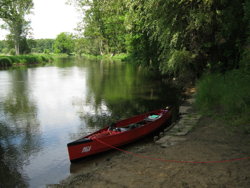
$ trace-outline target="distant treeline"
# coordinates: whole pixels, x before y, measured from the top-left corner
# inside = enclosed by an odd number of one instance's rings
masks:
[[[19,53],[20,54],[39,53],[43,53],[47,54],[52,53],[60,53],[71,54],[75,52],[75,43],[77,43],[77,39],[71,34],[70,33],[63,32],[59,34],[58,34],[56,38],[57,39],[24,39],[20,42]],[[6,39],[8,40],[4,40],[0,41],[0,53],[5,54],[12,55],[16,55],[16,49],[15,51],[14,41],[10,39]]]
[[[26,39],[21,46],[21,54],[36,53],[52,53],[54,52],[54,48],[53,48],[55,41],[55,39]],[[0,53],[5,54],[15,55],[14,43],[8,40],[3,40],[1,41],[0,42]]]

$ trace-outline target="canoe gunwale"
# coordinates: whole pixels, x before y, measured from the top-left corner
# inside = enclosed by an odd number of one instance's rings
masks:
[[[68,146],[72,146],[76,145],[83,144],[94,141],[90,139],[84,137],[84,138],[71,142],[66,145]]]

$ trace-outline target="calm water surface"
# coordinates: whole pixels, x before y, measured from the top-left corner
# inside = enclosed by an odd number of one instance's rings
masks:
[[[176,90],[172,88],[164,82],[162,78],[153,77],[150,73],[144,70],[128,64],[116,62],[117,63],[94,61],[89,61],[81,59],[63,59],[52,65],[44,67],[28,68],[23,68],[12,70],[0,70],[0,187],[45,187],[46,184],[54,184],[67,177],[70,173],[70,163],[68,157],[66,144],[69,142],[96,130],[114,121],[151,110],[157,109],[176,102]]]

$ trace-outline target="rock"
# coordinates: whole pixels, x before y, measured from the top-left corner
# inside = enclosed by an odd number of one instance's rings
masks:
[[[191,110],[191,106],[180,106],[179,111],[181,114],[189,113],[187,112]]]
[[[164,132],[167,132],[168,131],[167,127],[165,130],[164,128]]]
[[[158,136],[154,136],[153,138],[155,142],[160,138]]]
[[[163,137],[156,142],[158,145],[159,143],[161,147],[165,148],[176,144],[180,142],[182,142],[186,140],[186,138],[178,136],[165,136]]]
[[[194,104],[195,100],[195,98],[189,98],[191,99],[186,99],[186,102],[190,104],[190,105]]]

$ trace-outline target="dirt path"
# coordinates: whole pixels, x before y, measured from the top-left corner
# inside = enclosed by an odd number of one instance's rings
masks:
[[[141,188],[167,188],[165,187],[201,188],[205,187],[212,188],[250,188],[250,159],[225,163],[203,164],[192,164],[165,162],[155,161],[156,160],[143,159],[116,151],[112,151],[73,165],[71,167],[71,171],[76,173],[56,187],[77,187],[100,188]],[[185,136],[186,140],[175,145],[164,148],[154,143],[152,136],[134,144],[122,148],[123,149],[143,155],[171,160],[190,161],[214,161],[245,157],[250,157],[250,136],[240,132],[229,130],[228,126],[219,121],[215,121],[207,117],[203,117],[198,122],[198,124],[192,132]],[[76,170],[81,167],[81,170]]]

